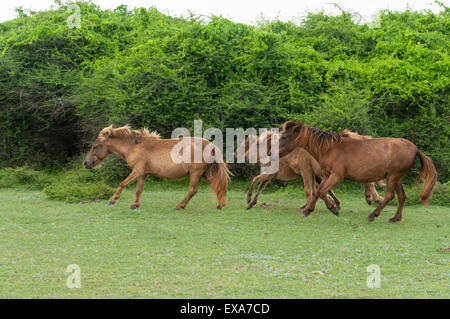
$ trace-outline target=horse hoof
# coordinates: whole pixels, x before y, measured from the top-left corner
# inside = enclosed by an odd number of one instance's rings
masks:
[[[310,215],[306,213],[302,213],[301,216],[304,218],[308,217]]]
[[[219,204],[217,207],[216,205],[216,209],[221,210],[222,208],[221,204],[220,206]]]
[[[389,223],[393,223],[401,221],[395,218],[391,218],[390,220],[389,218]]]
[[[373,222],[374,220],[374,218],[370,216],[369,215],[366,219],[367,222]]]
[[[177,207],[172,208],[175,210],[181,210],[183,208]]]
[[[368,200],[367,203],[369,206],[373,203],[372,202],[371,200]]]
[[[250,210],[253,206],[254,205],[250,206],[250,204],[246,209],[246,210]]]
[[[107,205],[114,205],[115,203],[116,202],[110,201],[109,201]]]
[[[334,213],[336,216],[339,216],[339,209],[336,209]]]
[[[130,206],[130,209],[135,211],[135,209],[136,211],[138,207]]]
[[[246,200],[248,204],[249,202],[250,204],[251,199],[252,198]]]

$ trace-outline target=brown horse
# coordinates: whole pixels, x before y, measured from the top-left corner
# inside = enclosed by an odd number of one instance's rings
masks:
[[[386,177],[387,181],[385,198],[373,212],[368,216],[367,220],[372,221],[379,216],[381,211],[394,197],[395,191],[398,197],[398,208],[394,217],[388,221],[393,222],[402,221],[402,212],[406,197],[402,184],[403,179],[414,165],[415,157],[419,158],[422,166],[419,177],[424,183],[421,199],[423,203],[427,204],[433,193],[437,178],[436,170],[431,159],[423,153],[410,141],[400,138],[385,138],[353,139],[332,132],[328,132],[309,126],[298,121],[289,121],[284,124],[279,143],[279,157],[287,154],[296,147],[303,147],[318,161],[324,173],[324,177],[315,193],[313,199],[302,211],[302,216],[307,216],[314,210],[317,199],[321,197],[326,203],[328,209],[335,213],[336,208],[328,199],[326,195],[329,190],[344,178],[363,183],[374,182]]]
[[[279,167],[277,173],[265,173],[263,169],[271,164],[269,163],[262,163],[257,150],[257,146],[263,143],[267,143],[267,150],[270,150],[272,135],[272,131],[267,131],[258,136],[250,135],[238,148],[235,153],[235,160],[239,154],[243,154],[248,161],[251,156],[249,152],[254,150],[255,154],[253,154],[261,168],[261,173],[257,176],[253,178],[252,182],[247,194],[247,201],[249,204],[247,209],[251,209],[257,202],[259,196],[270,180],[274,178],[285,181],[297,179],[300,176],[302,176],[306,198],[308,203],[312,200],[314,191],[318,186],[317,181],[321,181],[322,172],[318,163],[305,149],[298,147],[279,160]],[[365,199],[370,206],[372,200],[378,203],[384,199],[377,193],[374,183],[367,183],[365,186]],[[328,192],[337,207],[340,207],[340,202],[331,189]],[[352,138],[364,138],[355,133],[349,131],[345,133]],[[256,194],[252,201],[253,191],[258,182],[259,184]],[[274,143],[278,141],[279,135],[276,135]]]
[[[129,184],[137,179],[136,200],[129,208],[134,209],[140,207],[140,199],[147,174],[170,180],[181,179],[189,175],[190,181],[188,195],[174,209],[184,209],[192,197],[197,193],[199,180],[203,176],[212,188],[217,197],[219,203],[216,209],[221,209],[226,203],[226,191],[230,173],[221,156],[221,152],[211,143],[205,139],[188,137],[173,139],[160,139],[159,135],[155,132],[150,133],[147,129],[132,130],[127,126],[113,129],[112,125],[102,129],[84,161],[85,168],[91,169],[96,167],[110,154],[115,154],[125,160],[132,170],[129,176],[122,181],[114,194],[109,200],[109,204],[113,204],[118,200],[123,189]],[[171,150],[180,143],[194,150],[194,144],[198,144],[204,150],[207,146],[214,151],[213,158],[203,158],[197,163],[193,161],[194,151],[189,152],[192,154],[190,161],[177,163],[172,159]],[[183,150],[178,154],[183,155]],[[195,139],[199,143],[194,143]]]

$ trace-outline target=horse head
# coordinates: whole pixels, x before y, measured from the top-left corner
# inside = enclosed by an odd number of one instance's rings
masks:
[[[86,168],[91,169],[96,168],[110,153],[109,147],[106,142],[111,135],[113,130],[112,125],[103,129],[102,129],[90,150],[88,154],[87,154],[83,163]]]
[[[278,154],[272,154],[272,156],[277,156],[281,157],[287,154],[293,150],[297,145],[297,137],[303,127],[303,123],[296,121],[291,120],[284,123],[279,139],[278,144],[279,142],[278,149],[279,149]]]

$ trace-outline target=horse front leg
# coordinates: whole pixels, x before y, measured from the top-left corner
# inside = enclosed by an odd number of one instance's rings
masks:
[[[137,209],[140,205],[140,200],[144,185],[145,183],[146,177],[145,175],[140,177],[139,176],[136,188],[136,198],[134,203],[130,205],[130,209]]]
[[[331,201],[329,197],[328,198],[328,194],[334,186],[342,180],[343,179],[334,174],[331,174],[326,180],[324,183],[319,186],[319,195],[325,203],[327,207],[334,215],[338,216],[339,214],[339,210],[340,210],[339,206],[335,206]],[[339,204],[339,199],[338,202]]]
[[[121,193],[125,187],[142,175],[142,173],[141,172],[137,170],[133,170],[127,178],[126,178],[120,183],[118,188],[114,194],[109,200],[109,205],[113,205],[120,197]]]
[[[339,209],[332,203],[327,194],[342,178],[341,178],[334,174],[332,174],[328,177],[323,177],[322,181],[319,186],[317,190],[314,192],[314,196],[312,201],[302,210],[302,216],[307,217],[315,208],[315,206],[319,197],[324,201],[327,207],[331,212],[337,216],[339,215]]]
[[[307,202],[301,209],[302,216],[305,217],[309,216],[311,212],[313,212],[315,208],[315,206],[319,196],[319,191],[320,187],[324,182],[326,180],[325,176],[321,181],[318,187],[316,187],[315,188],[314,181],[313,186],[309,186],[310,188],[310,192],[312,189],[312,196],[308,196],[308,192],[307,188],[308,182],[305,181],[305,179],[304,179],[305,191],[307,198]]]
[[[331,188],[328,192],[328,193],[331,197],[333,199],[334,203],[338,210],[340,210],[340,206],[341,202],[340,201],[336,196],[332,190]]]

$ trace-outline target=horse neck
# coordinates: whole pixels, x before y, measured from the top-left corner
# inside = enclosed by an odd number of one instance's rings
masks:
[[[128,162],[127,159],[130,153],[130,151],[136,144],[135,139],[133,138],[121,138],[116,137],[112,138],[108,138],[107,144],[111,153],[116,155]]]
[[[260,150],[263,144],[264,145],[265,143],[266,147],[266,154],[263,155],[265,155],[269,154],[272,150],[272,143],[277,143],[272,139],[272,135],[270,131],[269,131],[264,135],[260,135],[255,143],[256,143],[257,155],[257,160],[260,165],[261,163],[261,157]]]
[[[322,152],[314,147],[311,146],[311,142],[308,138],[308,140],[304,141],[304,143],[297,142],[297,147],[300,147],[307,151],[318,163],[320,157],[322,156]]]

